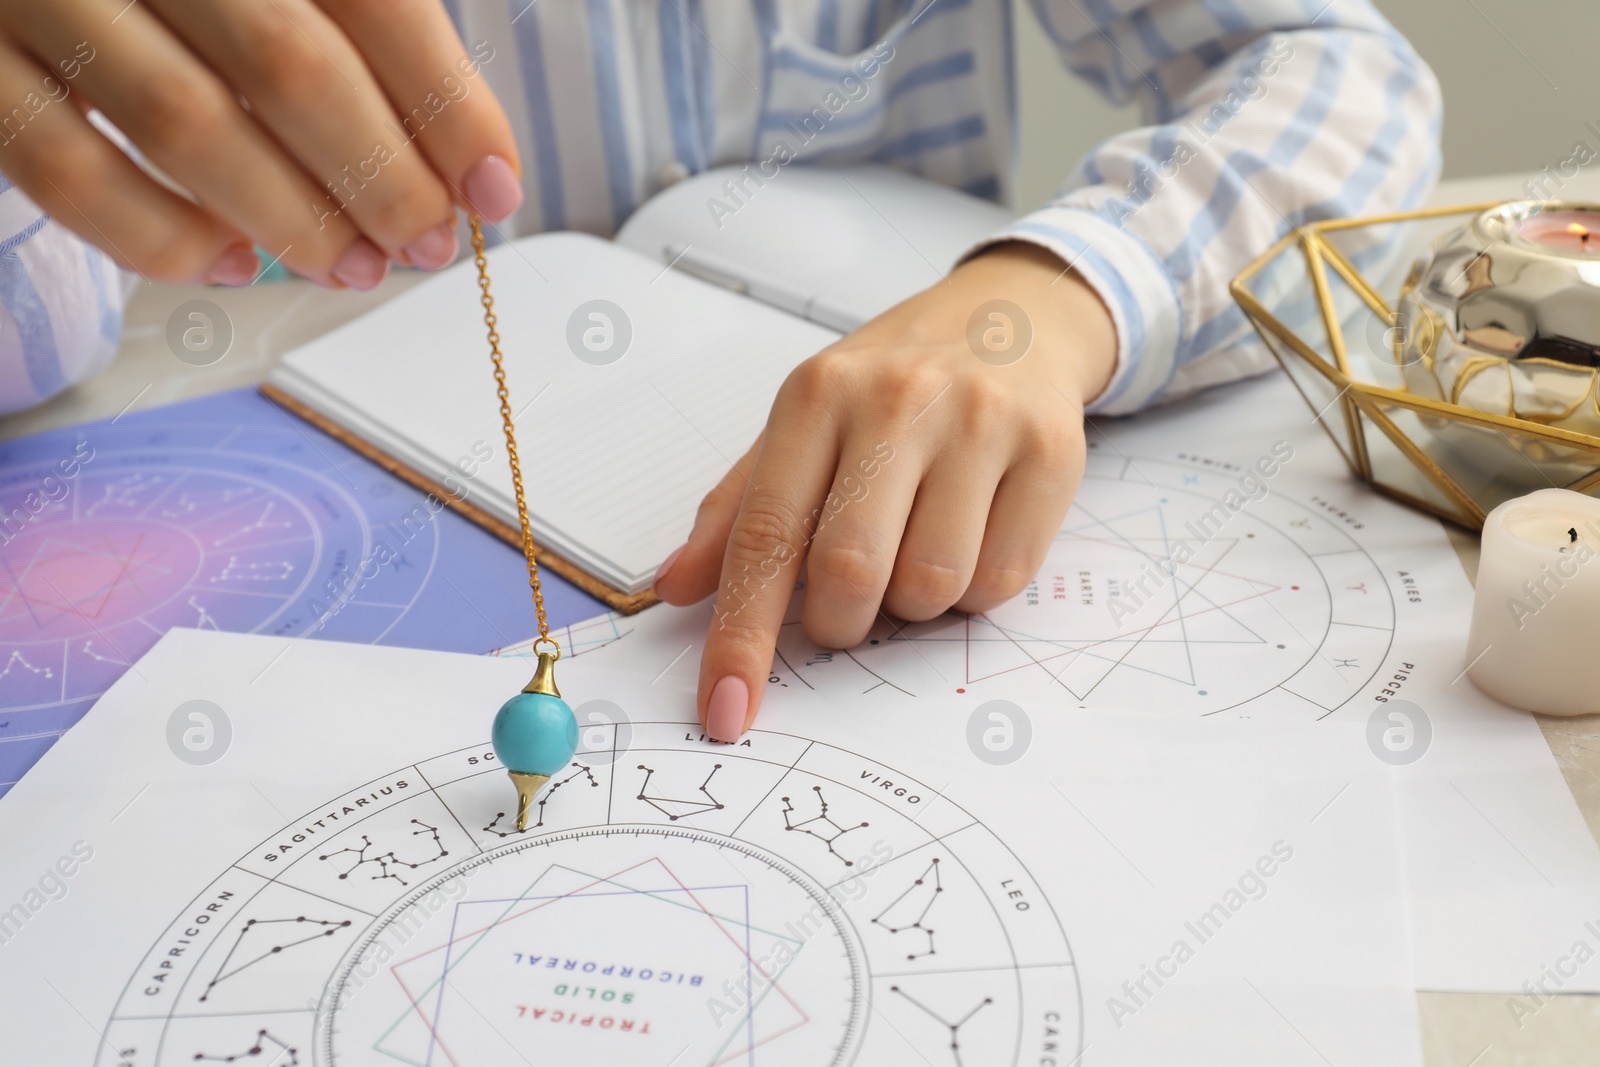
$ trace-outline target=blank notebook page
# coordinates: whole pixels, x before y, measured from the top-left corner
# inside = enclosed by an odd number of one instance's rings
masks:
[[[776,390],[792,366],[838,338],[826,329],[679,273],[632,251],[587,235],[557,232],[498,246],[488,256],[524,479],[537,538],[562,555],[628,593],[647,588],[656,567],[687,536],[699,501],[759,434]],[[437,481],[489,443],[495,455],[471,482],[470,499],[514,527],[516,520],[474,267],[469,260],[286,356],[273,384]],[[581,304],[609,300],[625,313],[633,334],[623,357],[600,366],[579,359],[568,345],[569,321]]]

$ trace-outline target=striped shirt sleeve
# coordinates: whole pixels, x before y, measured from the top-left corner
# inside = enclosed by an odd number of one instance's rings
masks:
[[[1037,242],[1064,258],[1098,292],[1112,313],[1119,339],[1118,363],[1110,384],[1088,410],[1109,414],[1128,413],[1221,382],[1260,372],[1273,363],[1228,294],[1229,280],[1283,234],[1309,221],[1415,208],[1439,174],[1441,102],[1436,78],[1406,41],[1364,0],[1200,0],[1051,0],[1032,0],[1068,66],[1115,102],[1138,101],[1147,126],[1101,143],[1079,166],[1056,197],[991,238]]]
[[[0,415],[30,407],[103,370],[114,356],[122,328],[122,312],[126,290],[120,270],[109,258],[53,221],[18,189],[0,177]]]

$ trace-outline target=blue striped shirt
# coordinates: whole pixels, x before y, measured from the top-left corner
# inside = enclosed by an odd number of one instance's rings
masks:
[[[1092,410],[1126,413],[1271,365],[1229,297],[1227,283],[1257,252],[1307,220],[1413,208],[1427,193],[1439,170],[1440,97],[1436,79],[1405,40],[1362,0],[1031,0],[1065,64],[1114,102],[1137,101],[1146,126],[1108,139],[1086,157],[1049,202],[1035,206],[992,238],[1042,244],[1071,264],[1105,301],[1116,323],[1120,351],[1115,376]],[[504,231],[516,235],[563,228],[609,235],[646,199],[688,173],[790,153],[799,163],[882,163],[979,196],[1016,203],[1017,113],[1010,0],[446,0],[465,41],[510,117],[524,161],[526,200]],[[8,287],[0,296],[14,321],[39,313],[41,287],[62,293],[97,283],[87,271]],[[35,366],[25,354],[6,351],[4,366]],[[57,335],[58,379],[73,378]],[[92,309],[81,296],[56,300]],[[0,402],[20,393],[0,385]]]
[[[50,220],[30,199],[0,176],[0,413],[23,409],[40,402],[104,369],[114,356],[122,328],[122,310],[126,291],[125,278],[111,259]]]

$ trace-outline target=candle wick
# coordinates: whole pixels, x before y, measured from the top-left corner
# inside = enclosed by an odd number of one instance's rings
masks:
[[[1568,531],[1571,543],[1576,543],[1578,538],[1576,529],[1570,527]]]

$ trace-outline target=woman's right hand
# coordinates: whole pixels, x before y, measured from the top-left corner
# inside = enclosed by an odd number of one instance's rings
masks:
[[[509,123],[478,69],[495,57],[487,42],[466,50],[438,0],[0,0],[0,171],[50,215],[130,269],[157,281],[245,284],[261,269],[252,247],[258,244],[290,269],[327,286],[367,289],[381,281],[391,260],[433,270],[449,262],[456,250],[455,209],[460,206],[495,221],[509,216],[521,201],[520,166]],[[177,194],[147,174],[90,122],[88,111],[100,111],[149,161],[192,197]]]

